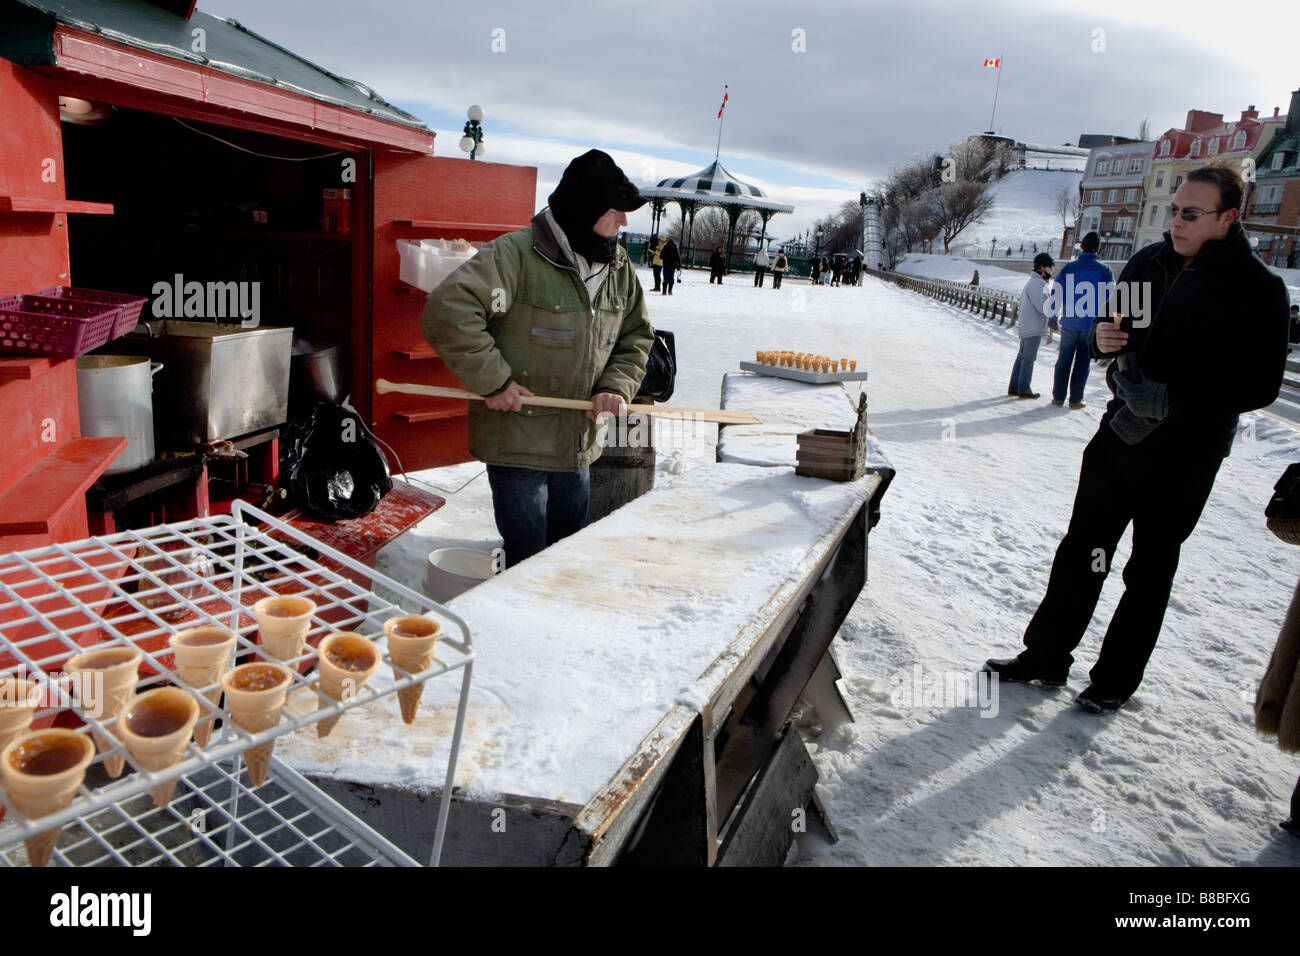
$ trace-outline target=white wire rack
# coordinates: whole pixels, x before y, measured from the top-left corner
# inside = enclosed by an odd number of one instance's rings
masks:
[[[280,865],[409,864],[412,860],[278,760],[264,786],[250,790],[238,758],[245,749],[459,668],[461,689],[429,864],[436,865],[441,853],[475,657],[468,627],[455,613],[242,501],[235,501],[231,515],[199,519],[0,556],[0,673],[37,678],[56,676],[69,657],[90,647],[132,646],[143,653],[138,691],[167,682],[191,690],[200,706],[200,722],[223,720],[205,748],[191,742],[181,762],[162,772],[132,771],[113,781],[93,765],[70,808],[31,821],[9,808],[0,828],[0,866],[24,860],[21,849],[4,851],[41,831],[67,823],[54,858],[66,863]],[[286,707],[279,726],[249,735],[202,695],[216,686],[189,688],[175,673],[167,639],[178,629],[209,623],[238,632],[237,657],[250,658],[260,650],[250,606],[261,597],[291,593],[309,596],[317,605],[303,655],[287,663],[294,675],[290,694],[313,683],[316,675],[300,672],[318,657],[312,645],[331,631],[355,631],[377,637],[386,618],[401,614],[430,614],[444,623],[435,661],[427,670],[412,674],[394,667],[394,682],[379,689],[364,685],[349,701],[320,700],[327,705],[303,714]],[[39,719],[76,705],[50,680]],[[146,790],[170,778],[180,780],[172,805],[156,809]],[[110,723],[82,714],[87,731],[109,729]],[[94,764],[111,755],[131,757],[119,741]]]

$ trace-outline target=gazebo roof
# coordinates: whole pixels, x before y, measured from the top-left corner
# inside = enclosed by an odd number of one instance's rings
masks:
[[[640,195],[649,199],[696,203],[704,205],[733,206],[770,212],[793,213],[793,205],[774,202],[768,198],[760,188],[736,179],[716,160],[712,164],[685,177],[663,179],[656,186],[639,189]]]

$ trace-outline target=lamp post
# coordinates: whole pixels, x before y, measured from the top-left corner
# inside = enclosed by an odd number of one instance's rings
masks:
[[[820,249],[823,232],[822,226],[818,226],[816,229],[816,245],[815,254],[820,254]]]
[[[459,145],[462,150],[469,153],[469,157],[472,161],[484,153],[483,141],[483,131],[480,124],[485,112],[479,105],[471,105],[467,111],[468,120],[465,125]]]

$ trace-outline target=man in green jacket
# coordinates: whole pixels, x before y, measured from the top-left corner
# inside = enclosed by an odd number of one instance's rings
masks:
[[[588,523],[589,466],[601,453],[595,422],[600,414],[622,415],[643,379],[654,334],[634,267],[615,238],[627,223],[626,214],[646,202],[608,154],[593,149],[570,163],[548,203],[527,228],[491,241],[430,294],[422,318],[423,333],[445,363],[468,388],[485,396],[485,402],[469,402],[469,451],[487,464],[497,527],[502,536],[507,563],[513,566]],[[592,400],[593,411],[585,412],[522,404],[521,398],[530,394]]]

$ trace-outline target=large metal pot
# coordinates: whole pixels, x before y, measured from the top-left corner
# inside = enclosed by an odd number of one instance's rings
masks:
[[[291,361],[290,388],[290,417],[295,418],[309,411],[316,402],[322,400],[338,404],[347,396],[346,371],[341,350],[337,346],[329,345],[317,347],[304,343],[300,348],[296,345]]]
[[[149,358],[140,356],[88,355],[77,358],[78,402],[81,434],[92,437],[125,436],[128,440],[127,447],[104,473],[115,474],[132,471],[152,462],[154,458],[154,426],[152,400],[152,376],[163,367],[161,363],[151,363]]]

